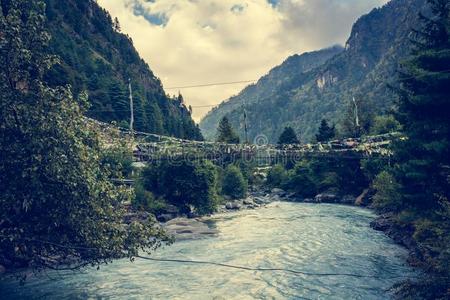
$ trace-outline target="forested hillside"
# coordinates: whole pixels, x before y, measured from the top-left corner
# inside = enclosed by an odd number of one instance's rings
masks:
[[[234,127],[239,129],[239,133],[243,136],[242,110],[241,106],[244,99],[251,104],[246,106],[250,139],[261,133],[267,135],[273,143],[287,125],[293,127],[299,135],[302,141],[312,141],[322,118],[338,124],[338,128],[343,135],[348,135],[345,131],[344,124],[346,112],[352,104],[353,96],[359,105],[362,127],[366,131],[370,130],[373,115],[389,112],[397,96],[389,87],[389,83],[395,81],[396,71],[399,63],[410,51],[409,33],[418,23],[418,13],[424,6],[424,0],[393,0],[384,6],[376,9],[359,19],[354,25],[344,50],[325,62],[318,61],[318,67],[313,69],[291,68],[287,67],[289,60],[275,70],[286,70],[274,80],[269,79],[265,86],[274,87],[269,94],[263,89],[261,94],[249,93],[248,90],[260,88],[260,84],[254,87],[248,87],[238,96],[230,99],[208,114],[199,125],[209,139],[217,126],[217,120],[224,115],[227,115]]]
[[[225,102],[208,114],[202,121],[200,125],[202,132],[207,139],[214,139],[216,134],[216,127],[222,117],[234,111],[238,114],[242,114],[242,106],[244,102],[248,110],[252,111],[252,106],[265,99],[272,97],[276,97],[280,90],[284,90],[292,88],[298,82],[302,80],[302,75],[307,72],[321,65],[334,56],[344,50],[341,46],[335,46],[330,48],[318,51],[298,55],[294,55],[286,59],[281,65],[274,68],[266,75],[261,78],[256,84],[246,87],[241,93]]]
[[[46,0],[46,11],[51,38],[50,51],[60,57],[62,62],[46,74],[46,80],[52,85],[71,84],[75,95],[84,90],[88,91],[91,105],[88,115],[99,120],[107,122],[115,121],[122,126],[128,126],[130,112],[128,94],[128,82],[130,78],[133,90],[135,117],[135,130],[164,134],[191,139],[202,139],[200,131],[192,120],[189,109],[184,105],[182,97],[171,98],[167,96],[163,89],[160,81],[152,72],[149,67],[140,57],[134,46],[130,37],[120,32],[120,25],[117,20],[113,20],[107,11],[101,8],[94,0],[70,0],[66,1],[52,0]]]

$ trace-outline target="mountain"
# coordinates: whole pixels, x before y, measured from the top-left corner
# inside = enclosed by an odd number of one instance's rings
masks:
[[[106,122],[114,121],[118,124],[125,127],[129,126],[130,111],[129,104],[128,80],[130,79],[133,91],[136,130],[168,135],[189,139],[202,139],[201,132],[191,118],[191,114],[184,104],[182,96],[174,98],[167,96],[162,87],[161,81],[153,74],[149,67],[140,57],[134,46],[130,37],[120,32],[120,25],[117,20],[113,20],[107,11],[102,8],[93,0],[45,0],[48,23],[48,29],[52,37],[49,50],[60,57],[61,63],[46,74],[46,80],[52,85],[70,84],[75,95],[83,91],[88,91],[91,106],[87,116]]]
[[[333,48],[289,58],[281,65],[272,70],[255,85],[248,87],[235,97],[229,99],[207,114],[200,123],[200,127],[207,138],[212,138],[219,119],[226,115],[242,137],[244,133],[242,106],[245,102],[249,135],[251,139],[261,134],[266,135],[271,142],[275,142],[285,126],[292,126],[299,135],[302,141],[312,141],[322,118],[340,125],[353,97],[360,103],[360,109],[376,114],[384,113],[392,109],[396,96],[387,84],[394,82],[399,63],[410,51],[411,45],[408,37],[412,29],[419,24],[418,12],[425,7],[425,0],[392,0],[381,8],[377,8],[360,18],[354,25],[350,36],[343,51],[337,48]],[[292,66],[292,61],[295,57],[299,60],[305,55],[323,54],[323,51],[331,51],[329,56],[306,68]],[[368,117],[364,126],[370,126]]]
[[[245,102],[246,110],[252,111],[251,107],[264,99],[274,97],[280,90],[284,90],[292,88],[292,84],[300,80],[299,76],[323,64],[331,58],[344,50],[342,46],[335,46],[330,48],[318,51],[291,56],[284,61],[281,65],[274,68],[266,75],[259,79],[257,83],[247,87],[237,95],[222,103],[212,111],[201,121],[200,126],[202,132],[206,139],[214,139],[217,125],[223,116],[235,112],[242,114],[242,107]]]

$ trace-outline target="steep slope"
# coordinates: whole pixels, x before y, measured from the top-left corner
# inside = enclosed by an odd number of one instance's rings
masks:
[[[217,125],[222,117],[236,110],[242,113],[242,106],[245,102],[246,110],[252,111],[252,106],[265,99],[275,97],[279,91],[292,88],[292,84],[296,82],[302,74],[311,70],[323,64],[331,58],[345,50],[340,46],[335,46],[330,48],[308,53],[304,53],[300,55],[294,55],[289,57],[280,65],[270,70],[268,74],[264,76],[255,84],[248,86],[237,95],[222,103],[216,108],[210,112],[201,120],[200,127],[205,138],[211,140],[215,137]]]
[[[73,89],[76,94],[82,91],[88,91],[91,105],[88,115],[99,120],[109,122],[114,121],[123,126],[128,126],[130,112],[128,96],[128,80],[131,80],[135,105],[135,129],[154,133],[165,134],[190,139],[201,139],[200,131],[191,118],[190,112],[183,103],[182,96],[174,99],[167,96],[163,89],[160,81],[152,72],[149,67],[139,56],[133,45],[130,37],[120,33],[120,24],[112,19],[108,12],[101,8],[94,0],[45,0],[47,8],[48,27],[52,36],[51,51],[62,59],[62,64],[55,67],[47,74],[46,79],[52,84],[71,84]]]
[[[395,97],[388,87],[389,83],[393,81],[399,62],[409,53],[410,49],[408,36],[410,32],[418,23],[418,13],[424,6],[425,0],[393,0],[380,8],[375,9],[368,14],[362,17],[354,24],[351,35],[346,44],[345,51],[336,55],[323,64],[312,70],[298,70],[296,74],[285,74],[283,82],[270,95],[250,101],[252,105],[247,105],[247,112],[249,128],[249,136],[252,138],[260,134],[266,135],[271,142],[275,141],[280,133],[286,125],[292,126],[299,134],[302,141],[311,141],[323,117],[338,123],[343,117],[349,103],[353,97],[359,100],[363,109],[370,110],[377,113],[385,112],[391,108]],[[222,113],[223,107],[236,107],[240,99],[231,98],[227,103],[208,114],[200,124],[201,128],[207,133],[214,130],[214,120],[217,115],[226,115],[243,136],[242,109],[235,108]]]

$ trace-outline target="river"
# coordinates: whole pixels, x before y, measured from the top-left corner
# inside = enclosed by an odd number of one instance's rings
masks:
[[[214,216],[207,223],[220,231],[217,236],[194,240],[181,241],[157,251],[153,257],[168,259],[201,260],[255,268],[278,268],[318,274],[330,273],[361,275],[365,277],[337,275],[330,276],[297,274],[281,271],[249,271],[209,265],[186,264],[169,262],[157,262],[138,259],[134,262],[120,260],[96,270],[90,269],[76,273],[50,272],[45,275],[28,279],[24,287],[13,281],[0,282],[1,299],[8,299],[256,299],[385,299],[389,297],[388,289],[403,278],[413,277],[415,273],[406,263],[407,251],[397,245],[382,233],[372,230],[368,225],[375,216],[371,211],[351,206],[309,204],[276,202],[267,207]]]

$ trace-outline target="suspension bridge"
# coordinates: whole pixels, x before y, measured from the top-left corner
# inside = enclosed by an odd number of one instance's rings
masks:
[[[263,166],[287,160],[298,161],[305,157],[335,157],[353,159],[374,158],[389,159],[392,153],[389,147],[393,140],[401,138],[400,133],[392,133],[381,135],[336,140],[324,143],[297,144],[291,145],[277,145],[268,143],[267,138],[262,135],[255,138],[253,144],[229,144],[206,141],[199,141],[187,140],[168,136],[130,130],[91,119],[87,119],[90,124],[100,130],[111,145],[117,142],[117,138],[124,139],[130,142],[132,148],[135,161],[146,163],[168,160],[176,162],[181,159],[190,160],[206,159],[217,162],[227,162],[240,159],[251,161],[256,161],[258,165]]]

